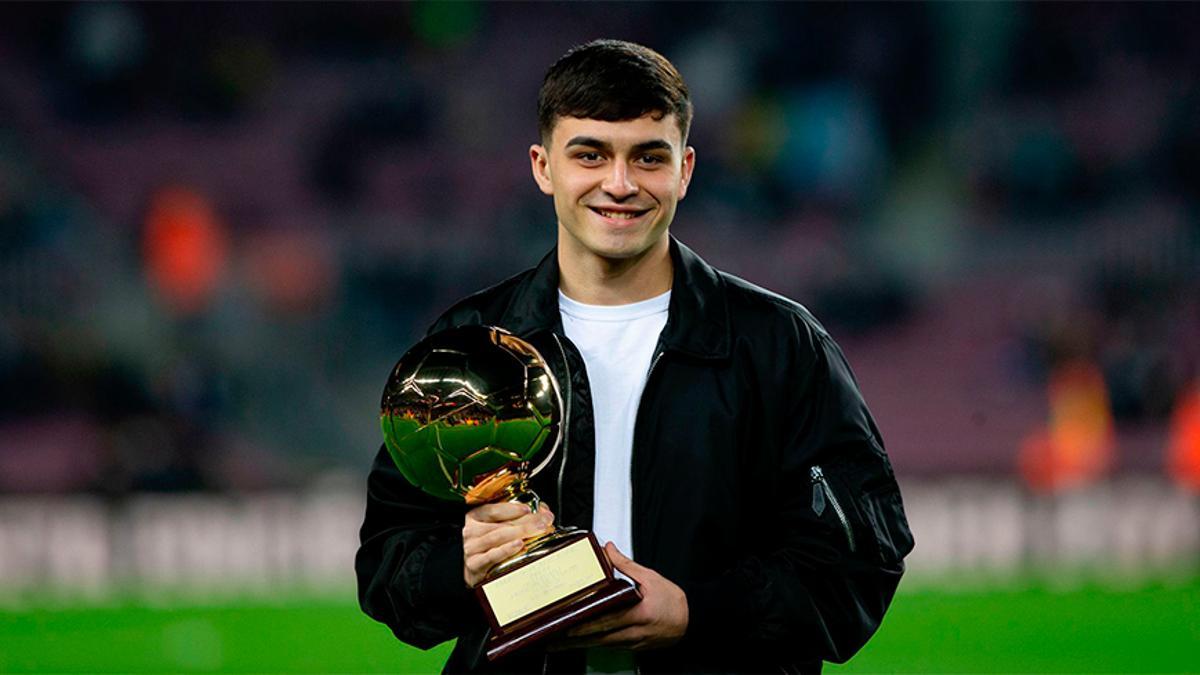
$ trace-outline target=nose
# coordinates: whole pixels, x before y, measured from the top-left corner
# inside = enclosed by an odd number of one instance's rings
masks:
[[[624,162],[616,161],[611,164],[612,168],[607,174],[601,185],[601,189],[614,199],[620,201],[638,193],[639,187],[630,177],[628,168]]]

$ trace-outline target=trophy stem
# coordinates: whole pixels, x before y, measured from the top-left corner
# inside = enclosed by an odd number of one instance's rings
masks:
[[[502,494],[505,500],[511,502],[524,504],[530,508],[531,512],[536,513],[541,503],[540,497],[534,491],[529,488],[527,479],[525,475],[519,475],[516,479],[507,484],[503,490]]]

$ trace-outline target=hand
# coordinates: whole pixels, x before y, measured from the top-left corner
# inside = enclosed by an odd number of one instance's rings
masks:
[[[512,501],[481,505],[467,512],[463,529],[464,579],[469,587],[475,587],[495,565],[521,550],[525,540],[548,531],[553,527],[554,515],[543,502],[534,514],[528,505]]]
[[[556,650],[598,646],[638,650],[666,647],[680,640],[684,636],[688,623],[688,607],[686,595],[680,587],[651,569],[638,564],[621,553],[610,541],[605,548],[608,558],[616,568],[638,582],[643,598],[635,605],[605,615],[567,631],[566,636],[550,646]]]

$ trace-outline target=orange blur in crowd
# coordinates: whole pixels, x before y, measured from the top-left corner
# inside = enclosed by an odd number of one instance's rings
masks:
[[[153,197],[147,216],[144,243],[146,272],[151,284],[172,309],[184,314],[193,314],[206,308],[219,285],[225,267],[228,249],[224,229],[205,198],[191,189],[171,186],[160,191]]]
[[[1088,484],[1104,476],[1112,466],[1115,442],[1114,423],[1103,377],[1098,368],[1088,362],[1074,361],[1060,367],[1052,373],[1048,386],[1050,413],[1049,425],[1030,434],[1021,445],[1018,461],[1021,473],[1031,488],[1040,491],[1055,491]]]
[[[1200,381],[1192,384],[1180,398],[1172,417],[1167,457],[1168,472],[1177,484],[1193,492],[1200,492]]]

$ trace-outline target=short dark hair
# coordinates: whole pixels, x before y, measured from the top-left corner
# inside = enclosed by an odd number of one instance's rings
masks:
[[[651,113],[657,120],[674,113],[683,140],[686,144],[693,110],[688,90],[679,72],[669,60],[650,48],[626,41],[602,39],[574,47],[553,64],[545,76],[538,98],[539,131],[543,142],[548,142],[558,117],[571,117],[612,121],[632,120]]]

